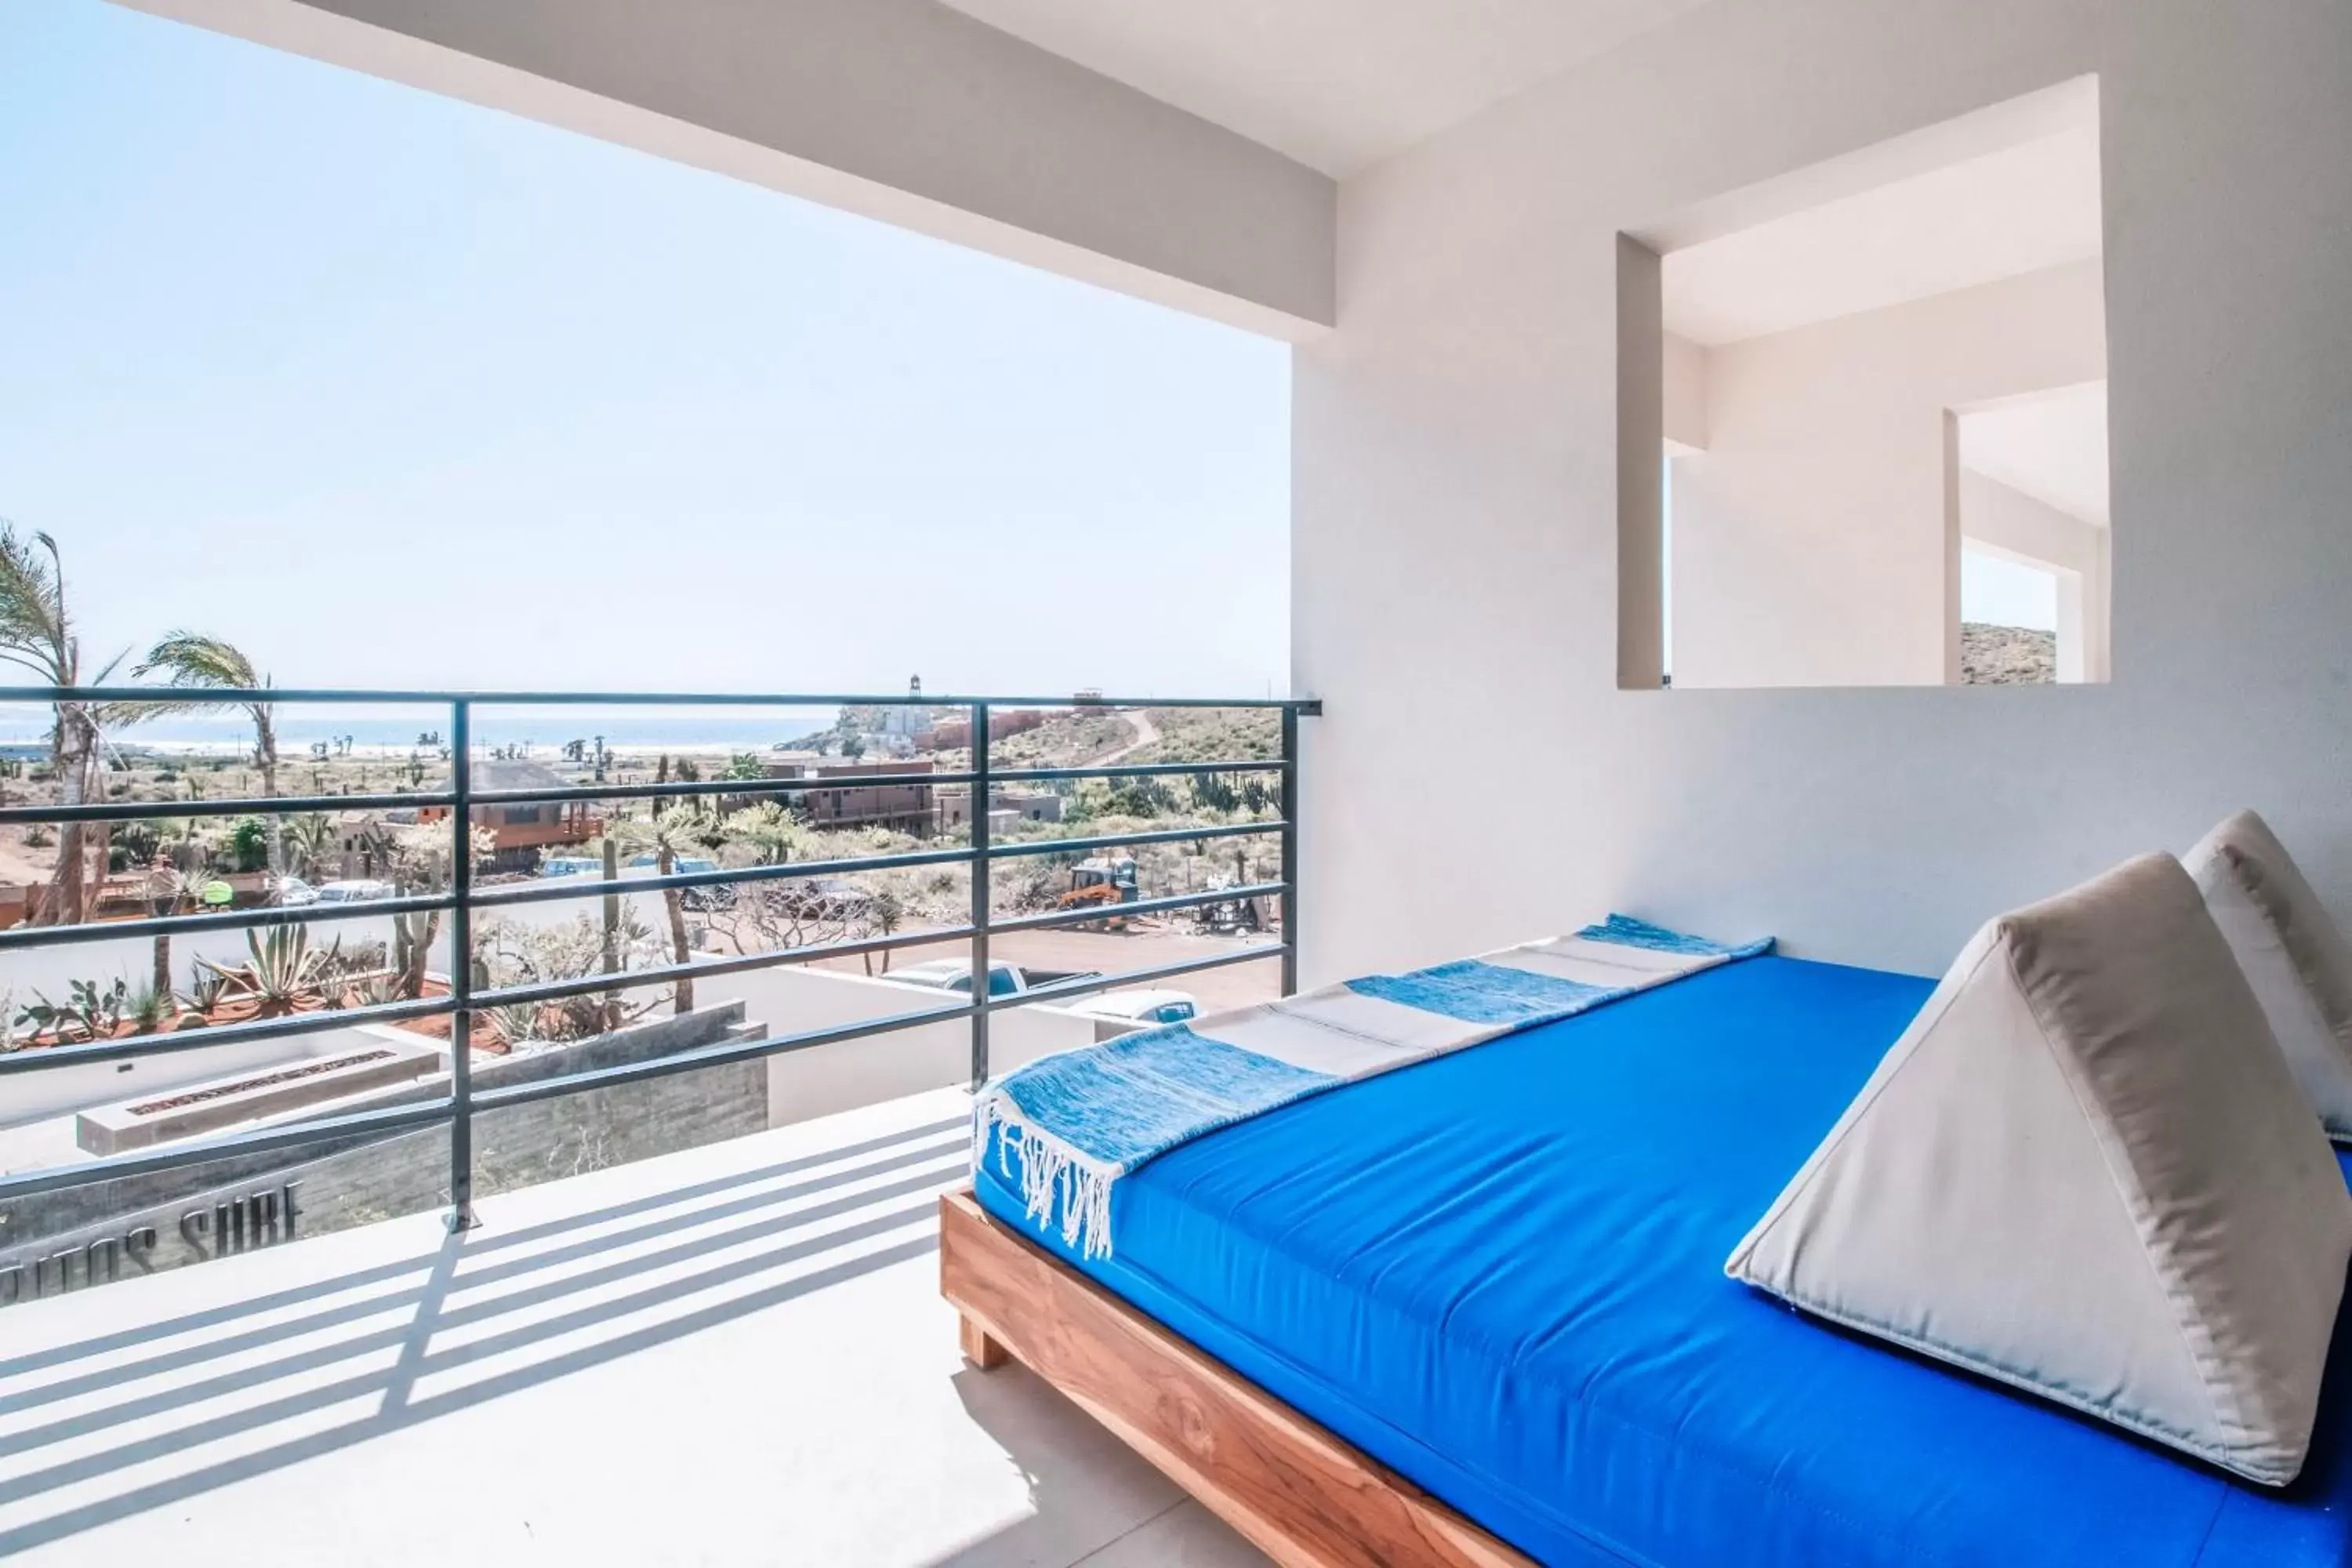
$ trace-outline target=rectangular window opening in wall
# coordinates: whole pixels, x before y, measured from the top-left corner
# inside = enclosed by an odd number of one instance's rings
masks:
[[[2085,77],[1708,200],[1619,238],[1620,685],[1627,689],[2098,682],[2109,679],[2107,378],[2097,84]]]
[[[1961,561],[1961,626],[1963,684],[2055,684],[2058,679],[2061,570],[1963,536]]]

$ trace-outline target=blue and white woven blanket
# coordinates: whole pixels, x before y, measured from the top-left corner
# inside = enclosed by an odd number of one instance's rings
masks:
[[[1137,1033],[1038,1059],[987,1085],[975,1110],[973,1159],[986,1158],[994,1129],[1000,1172],[1011,1180],[1016,1164],[1027,1217],[1043,1228],[1058,1214],[1062,1239],[1087,1258],[1112,1253],[1110,1191],[1118,1178],[1185,1142],[1328,1089],[1578,1014],[1712,967],[1770,951],[1771,939],[1729,947],[1613,914],[1574,933],[1407,973],[1365,977],[1287,999]]]

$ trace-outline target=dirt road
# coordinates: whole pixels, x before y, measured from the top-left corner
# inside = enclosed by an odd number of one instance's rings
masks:
[[[1095,759],[1089,765],[1108,765],[1123,760],[1135,752],[1158,742],[1161,731],[1143,709],[1119,710],[1119,714],[1136,731],[1135,738],[1125,744]]]

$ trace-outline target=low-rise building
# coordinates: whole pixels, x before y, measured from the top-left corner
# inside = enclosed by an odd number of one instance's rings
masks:
[[[990,825],[992,833],[1030,823],[1058,823],[1063,819],[1064,797],[1049,791],[1028,791],[992,787],[990,796]],[[971,820],[971,791],[969,787],[941,788],[937,792],[939,828],[946,832],[964,826]]]
[[[471,809],[473,822],[489,832],[493,839],[492,870],[529,870],[536,866],[542,850],[589,842],[603,833],[603,816],[595,803],[579,800],[480,804]],[[478,792],[572,788],[570,781],[545,764],[521,759],[487,759],[474,763],[470,785]],[[416,814],[420,823],[446,820],[447,807],[423,807]]]
[[[925,837],[933,833],[936,811],[933,785],[920,783],[858,785],[845,782],[836,787],[818,787],[785,793],[780,797],[819,828],[879,826]],[[816,761],[809,752],[772,753],[765,764],[769,778],[807,780],[812,784],[926,774],[936,771],[929,759],[893,759],[874,763],[831,763]]]

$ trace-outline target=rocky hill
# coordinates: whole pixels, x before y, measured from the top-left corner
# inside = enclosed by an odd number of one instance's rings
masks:
[[[2035,684],[2055,682],[2055,637],[2053,632],[1982,623],[1964,623],[1961,629],[1963,680],[1964,684]]]

